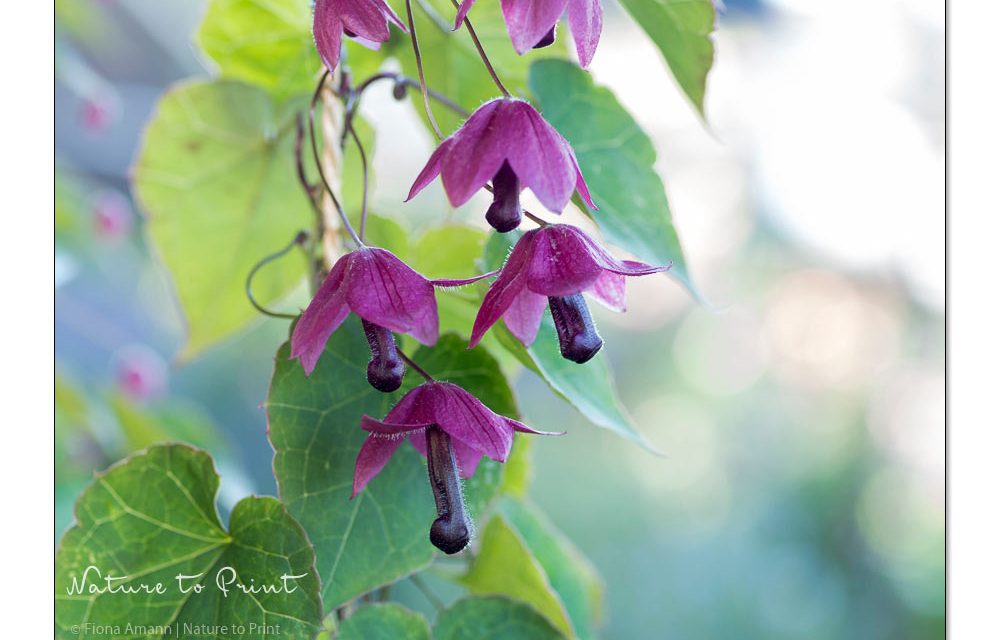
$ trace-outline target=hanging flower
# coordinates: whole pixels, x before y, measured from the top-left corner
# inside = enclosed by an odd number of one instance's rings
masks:
[[[323,61],[330,71],[334,70],[340,59],[342,33],[369,48],[376,49],[390,37],[388,21],[392,22],[405,32],[409,30],[389,6],[382,0],[316,0],[314,9],[313,32],[316,47]]]
[[[555,29],[560,16],[567,10],[569,27],[574,39],[581,67],[586,67],[590,64],[600,39],[603,21],[603,13],[600,0],[500,0],[509,35],[516,51],[521,55],[532,49],[551,45],[555,40]],[[475,0],[462,0],[453,28],[458,29]]]
[[[640,276],[668,270],[670,266],[653,266],[637,261],[615,259],[591,238],[575,226],[550,225],[527,232],[519,239],[496,279],[490,286],[475,320],[469,347],[475,346],[494,323],[501,317],[512,333],[526,346],[535,341],[545,307],[550,307],[558,334],[563,357],[578,363],[585,363],[599,351],[603,343],[595,327],[582,294],[586,292],[614,311],[625,311],[625,276]]]
[[[463,501],[459,477],[470,478],[474,473],[482,456],[504,463],[511,451],[514,431],[543,435],[556,435],[533,430],[520,422],[494,413],[474,396],[457,385],[445,382],[429,381],[410,391],[393,407],[382,421],[364,415],[360,426],[369,433],[357,456],[352,495],[353,499],[381,471],[406,437],[417,450],[427,458],[429,475],[438,513],[430,533],[431,542],[445,553],[456,553],[466,546],[470,538],[471,526]]]
[[[529,103],[516,98],[498,98],[486,103],[474,112],[458,130],[439,145],[411,188],[407,200],[412,199],[440,174],[445,191],[451,204],[456,207],[465,203],[488,182],[492,180],[493,202],[486,214],[487,221],[498,231],[507,232],[517,227],[521,220],[520,191],[530,187],[544,207],[557,214],[565,208],[576,189],[589,207],[595,208],[571,146]]]
[[[464,280],[427,280],[386,249],[363,247],[341,257],[335,264],[297,323],[291,338],[291,358],[299,359],[307,375],[312,373],[330,336],[352,311],[360,317],[372,350],[373,357],[368,370],[370,384],[383,391],[392,391],[400,386],[404,372],[392,332],[409,334],[423,344],[432,345],[437,341],[439,328],[434,286],[449,287],[472,283],[491,274],[487,274]]]

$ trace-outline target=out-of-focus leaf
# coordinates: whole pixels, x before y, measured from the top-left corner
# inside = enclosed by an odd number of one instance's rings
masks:
[[[550,584],[561,600],[572,622],[577,635],[581,638],[595,638],[594,627],[601,619],[602,584],[597,572],[591,564],[564,534],[555,528],[538,508],[531,504],[507,498],[500,503],[498,511],[519,536],[544,571]]]
[[[582,365],[566,360],[561,356],[558,346],[558,336],[549,311],[543,317],[538,336],[530,347],[526,348],[513,336],[501,320],[486,335],[492,336],[523,364],[544,380],[556,394],[563,398],[593,424],[606,429],[635,442],[648,449],[654,449],[638,431],[619,400],[608,363],[603,354],[599,353],[587,363]],[[498,268],[508,254],[518,237],[517,233],[495,234],[488,242],[485,248],[483,262],[489,268]]]
[[[381,419],[405,390],[420,382],[418,375],[408,372],[403,390],[393,394],[383,394],[369,387],[365,372],[370,352],[358,321],[351,317],[331,338],[313,374],[306,378],[298,361],[290,361],[288,343],[279,350],[267,405],[270,438],[276,452],[274,466],[280,494],[292,514],[300,520],[315,546],[326,608],[331,609],[359,595],[413,573],[431,561],[433,549],[428,539],[429,527],[435,516],[424,459],[408,443],[401,447],[378,476],[353,500],[349,500],[356,456],[366,434],[359,426],[364,413]],[[436,378],[450,381],[470,390],[495,412],[515,415],[514,397],[493,360],[484,350],[466,351],[464,341],[454,336],[443,336],[434,349],[421,348],[412,356]],[[482,511],[501,485],[501,465],[484,459],[474,477],[465,483],[465,491],[473,516]]]
[[[203,51],[215,61],[224,77],[238,79],[264,88],[279,99],[310,92],[316,84],[322,64],[314,46],[312,34],[312,13],[310,0],[211,0],[196,37],[197,42]]]
[[[126,447],[129,452],[143,449],[151,445],[168,441],[178,441],[187,442],[199,447],[216,451],[219,445],[218,430],[209,417],[196,407],[179,401],[174,401],[151,408],[137,403],[121,393],[113,393],[109,399],[109,405],[123,433]]]
[[[675,227],[662,181],[654,169],[656,152],[648,137],[607,88],[596,86],[588,73],[571,64],[554,60],[544,60],[533,65],[529,82],[534,96],[547,120],[569,140],[574,149],[598,211],[589,213],[609,241],[631,252],[643,260],[655,264],[674,264],[669,274],[683,284],[697,299],[701,297],[691,278]]]
[[[439,615],[433,627],[433,637],[437,640],[559,640],[565,637],[544,617],[527,605],[504,597],[490,596],[488,597],[471,597],[460,600]]]
[[[135,638],[128,625],[162,626],[188,623],[198,625],[280,625],[283,637],[307,639],[315,635],[321,616],[319,582],[314,566],[314,554],[303,531],[280,502],[272,498],[247,497],[234,507],[228,531],[223,528],[214,505],[219,481],[209,454],[181,445],[156,446],[99,474],[77,501],[76,524],[64,537],[56,554],[56,638],[79,638],[82,624],[89,623],[119,629],[103,636],[116,639]],[[226,597],[216,578],[231,579],[229,566],[243,585],[282,585],[282,575],[297,576],[288,581],[289,588],[273,593],[246,594],[230,581]],[[136,588],[137,594],[89,589],[91,585],[103,586],[106,576],[129,577],[114,584]],[[163,584],[164,593],[146,592],[137,586]],[[177,576],[192,576],[182,582],[188,593],[182,593]],[[196,584],[204,585],[200,593],[193,592]]]
[[[496,515],[488,523],[482,534],[482,543],[471,569],[461,580],[473,593],[503,595],[525,602],[543,616],[554,626],[569,636],[573,636],[573,625],[566,609],[549,580],[543,568],[522,539],[502,516]]]
[[[531,456],[532,440],[528,438],[516,438],[512,448],[512,452],[505,465],[502,493],[508,495],[520,498],[525,496],[532,479]]]
[[[707,75],[714,61],[714,45],[710,35],[715,28],[716,12],[713,0],[620,0],[623,6],[657,46],[671,70],[678,84],[704,118],[704,100]]]
[[[189,336],[184,355],[190,356],[238,331],[260,316],[245,297],[244,284],[249,271],[259,260],[287,243],[298,230],[312,228],[312,209],[297,180],[293,158],[294,112],[302,103],[277,104],[265,91],[230,80],[180,84],[164,96],[147,131],[135,169],[135,192],[147,215],[152,242],[170,273],[187,322]],[[255,276],[254,293],[261,304],[269,304],[290,292],[304,277],[305,263],[294,255],[268,265]]]
[[[338,640],[430,640],[430,626],[424,617],[397,604],[386,603],[367,605],[357,610],[341,625],[338,635]]]

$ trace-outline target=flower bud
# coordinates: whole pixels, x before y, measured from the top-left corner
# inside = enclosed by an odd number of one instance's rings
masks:
[[[522,209],[520,203],[520,182],[507,161],[505,161],[492,180],[493,194],[493,201],[486,213],[486,221],[499,232],[504,233],[514,230],[519,226],[522,216]]]
[[[432,544],[446,554],[458,553],[468,545],[471,534],[471,523],[467,514],[461,488],[458,469],[450,436],[436,425],[431,425],[426,431],[428,474],[436,505],[438,517],[432,524],[429,537]]]
[[[368,365],[367,378],[372,387],[380,391],[387,392],[395,391],[401,386],[405,371],[404,364],[398,353],[394,336],[390,330],[362,319],[362,324],[372,353],[372,357]]]
[[[587,362],[603,347],[603,341],[598,334],[582,294],[576,294],[571,296],[559,297],[549,297],[549,304],[557,331],[559,339],[561,353],[564,358],[580,364]]]

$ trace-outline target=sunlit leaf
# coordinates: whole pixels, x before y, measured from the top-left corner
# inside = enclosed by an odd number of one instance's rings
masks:
[[[301,103],[278,104],[263,90],[230,80],[180,84],[164,96],[148,128],[135,169],[135,193],[146,213],[152,243],[170,274],[190,333],[184,354],[190,356],[243,328],[259,315],[247,299],[243,288],[249,271],[259,260],[288,243],[298,230],[312,228],[312,209],[296,177],[293,153],[294,111]],[[261,270],[254,279],[254,293],[266,305],[289,293],[304,277],[306,262],[294,254]]]
[[[277,97],[282,98],[310,92],[316,84],[322,64],[314,46],[312,34],[312,12],[310,0],[211,0],[196,37],[197,42],[204,52],[216,62],[223,77],[238,79],[264,88]]]

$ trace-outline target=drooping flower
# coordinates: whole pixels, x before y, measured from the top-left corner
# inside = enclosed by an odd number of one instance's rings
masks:
[[[463,280],[427,280],[386,249],[363,247],[341,257],[335,264],[297,323],[291,339],[291,359],[299,359],[307,375],[312,373],[330,336],[352,311],[360,317],[373,354],[368,371],[370,383],[379,390],[392,391],[399,387],[403,376],[403,364],[396,351],[396,344],[392,332],[407,333],[425,345],[433,345],[438,339],[438,314],[434,291],[435,286],[458,286],[476,281],[489,274]]]
[[[490,286],[475,320],[469,347],[477,345],[486,332],[501,317],[510,330],[526,347],[535,341],[545,307],[549,304],[558,334],[563,357],[578,363],[585,362],[595,355],[603,344],[581,293],[588,293],[614,311],[625,311],[625,276],[640,276],[668,270],[671,266],[653,266],[637,261],[615,259],[595,241],[576,227],[561,224],[546,226],[527,232],[519,239],[496,279]]]
[[[340,60],[342,34],[354,39],[360,44],[375,50],[390,37],[388,22],[391,21],[404,31],[408,31],[403,22],[383,0],[316,0],[313,21],[313,34],[317,49],[326,66],[333,71]]]
[[[419,452],[427,458],[429,475],[439,515],[432,526],[430,536],[433,544],[447,553],[456,553],[468,544],[471,526],[463,503],[459,477],[470,478],[474,473],[482,456],[504,463],[510,452],[515,431],[540,435],[556,435],[533,430],[520,422],[494,413],[474,396],[457,385],[445,382],[429,381],[406,393],[381,421],[365,415],[360,426],[369,433],[360,450],[356,461],[352,497],[356,497],[373,477],[381,471],[406,437]]]
[[[493,202],[486,215],[488,221],[497,231],[506,232],[518,227],[522,215],[519,194],[523,188],[530,188],[545,207],[555,213],[560,213],[570,200],[576,188],[588,207],[595,208],[571,146],[529,103],[515,98],[498,98],[484,104],[473,113],[459,129],[439,145],[411,188],[407,200],[412,199],[440,174],[445,191],[451,204],[456,207],[465,203],[488,182],[492,180]]]
[[[555,27],[562,13],[567,10],[570,30],[573,36],[581,67],[588,67],[599,43],[603,21],[603,13],[600,0],[500,0],[509,35],[516,51],[522,55],[531,49],[548,46],[555,41]],[[476,0],[462,0],[454,25],[457,30]]]

